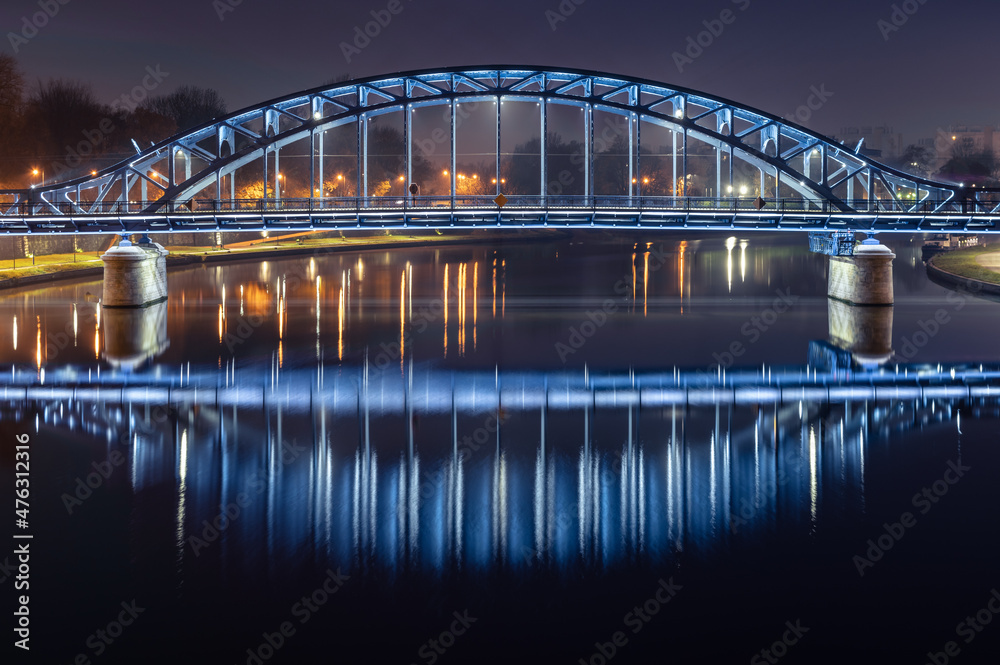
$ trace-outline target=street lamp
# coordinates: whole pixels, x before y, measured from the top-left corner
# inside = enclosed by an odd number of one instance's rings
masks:
[[[44,184],[44,169],[33,168],[31,174],[36,177],[40,177],[39,181],[35,184],[40,186],[40,185]]]

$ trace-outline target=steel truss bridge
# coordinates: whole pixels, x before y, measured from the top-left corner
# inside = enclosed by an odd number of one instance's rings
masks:
[[[157,144],[105,170],[71,180],[0,193],[0,234],[64,233],[203,232],[405,227],[454,228],[545,226],[565,227],[712,228],[749,230],[951,232],[1000,233],[1000,190],[982,190],[924,179],[875,162],[848,147],[768,113],[699,92],[650,81],[579,70],[489,67],[406,72],[315,88],[239,111]]]

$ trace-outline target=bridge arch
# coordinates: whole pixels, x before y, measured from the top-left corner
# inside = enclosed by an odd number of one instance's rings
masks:
[[[515,67],[488,67],[415,71],[368,78],[316,88],[243,109],[173,137],[99,173],[30,190],[0,192],[4,212],[83,215],[114,208],[117,212],[154,214],[171,210],[260,210],[308,200],[309,210],[349,197],[374,207],[409,199],[411,184],[427,202],[488,199],[500,194],[537,204],[600,205],[600,201],[686,200],[686,205],[731,200],[734,209],[753,199],[792,201],[801,211],[937,213],[980,200],[959,185],[930,181],[874,162],[850,148],[776,116],[714,96],[657,82],[582,70]],[[984,212],[995,213],[1000,207],[990,199]]]

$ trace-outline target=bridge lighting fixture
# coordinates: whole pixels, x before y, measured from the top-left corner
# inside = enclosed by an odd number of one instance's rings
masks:
[[[443,176],[447,176],[449,175],[449,171],[447,170],[443,170],[442,174]]]
[[[741,186],[740,189],[740,193],[741,195],[745,195],[747,192],[747,187],[745,186]]]
[[[317,120],[321,119],[322,115],[321,112],[317,111],[314,114],[313,118]]]
[[[399,176],[398,180],[401,182],[405,181],[405,177],[402,175],[400,176]]]
[[[493,178],[492,181],[493,184],[496,184],[497,183],[497,179],[495,178]]]
[[[338,174],[337,177],[338,180],[343,180],[343,178],[342,174]]]

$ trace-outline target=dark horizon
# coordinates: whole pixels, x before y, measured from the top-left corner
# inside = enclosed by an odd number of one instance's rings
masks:
[[[567,0],[539,5],[521,0],[506,4],[502,15],[448,0],[429,10],[402,0],[347,6],[316,7],[293,0],[281,6],[278,22],[273,9],[231,0],[209,2],[182,0],[161,11],[154,34],[142,13],[124,11],[109,2],[55,4],[43,21],[39,2],[16,0],[1,10],[7,31],[3,52],[15,56],[29,85],[56,77],[91,83],[99,100],[110,103],[141,82],[146,66],[160,67],[169,74],[154,94],[168,94],[183,84],[218,89],[231,111],[321,85],[342,76],[361,78],[410,70],[503,62],[594,70],[649,79],[722,97],[795,121],[826,136],[838,135],[842,128],[887,125],[903,135],[904,145],[926,138],[951,125],[995,125],[1000,93],[982,78],[982,44],[988,43],[995,5],[979,1],[948,5],[913,1],[880,5],[855,0],[820,6],[795,6],[763,0],[731,0],[710,8],[704,5],[646,6],[636,3],[605,5]],[[817,108],[796,118],[796,110],[806,105],[814,88],[830,93]],[[949,102],[929,104],[926,97],[938,85],[946,90]],[[280,16],[307,17],[284,31]],[[261,39],[270,40],[271,48],[261,49]]]

